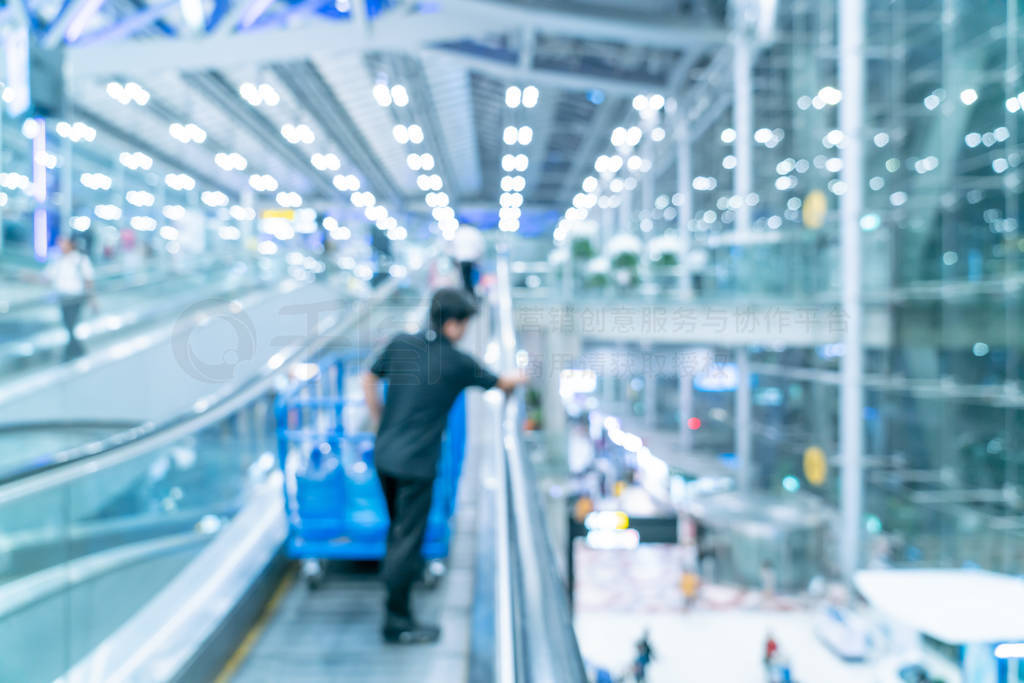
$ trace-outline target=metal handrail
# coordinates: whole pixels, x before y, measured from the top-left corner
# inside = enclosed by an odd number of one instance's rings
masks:
[[[574,630],[567,588],[559,575],[531,465],[522,448],[520,432],[523,399],[521,389],[506,402],[502,418],[501,432],[504,461],[498,466],[496,546],[508,548],[507,553],[499,553],[496,571],[496,645],[498,662],[496,679],[502,683],[539,682],[584,683],[587,679]],[[507,254],[500,254],[497,261],[498,341],[501,349],[502,370],[508,372],[518,368],[516,340]]]
[[[311,338],[287,347],[272,355],[255,374],[195,401],[190,410],[161,421],[151,421],[103,439],[58,453],[49,462],[11,473],[0,477],[0,504],[60,485],[148,453],[198,431],[230,415],[273,388],[279,378],[286,376],[292,365],[303,362],[317,353],[333,340],[351,328],[377,304],[386,300],[398,289],[399,281],[392,278],[378,287],[370,297],[359,302],[355,310],[345,315],[334,315],[324,321]]]

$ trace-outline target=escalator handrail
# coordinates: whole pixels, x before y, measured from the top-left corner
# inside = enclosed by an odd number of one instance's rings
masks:
[[[119,283],[115,286],[108,286],[115,280],[123,280],[130,275],[122,271],[113,274],[105,278],[95,281],[95,294],[103,296],[125,293],[132,290],[160,284],[168,284],[181,278],[194,276],[200,274],[207,274],[213,270],[229,270],[232,266],[226,263],[222,264],[210,261],[189,270],[181,272],[175,272],[168,270],[160,271],[158,277],[148,275],[140,280],[129,281],[127,284]],[[0,301],[0,311],[6,314],[22,313],[26,311],[45,306],[52,306],[58,297],[54,291],[48,291],[41,294],[15,301]]]
[[[389,278],[367,298],[359,301],[351,312],[328,317],[311,338],[291,345],[272,355],[255,374],[195,401],[190,409],[162,421],[150,421],[103,439],[57,453],[44,462],[37,462],[24,469],[0,476],[0,504],[65,483],[153,451],[221,420],[273,388],[277,380],[286,376],[293,365],[309,359],[339,336],[354,327],[373,306],[390,298],[399,287],[400,280]]]
[[[506,487],[505,503],[497,513],[507,515],[507,524],[498,524],[498,534],[507,534],[507,538],[496,538],[496,544],[509,543],[509,586],[504,591],[500,583],[496,592],[496,600],[509,600],[513,604],[496,606],[499,662],[498,679],[501,683],[552,681],[563,683],[585,683],[587,679],[574,630],[567,588],[559,575],[531,464],[523,451],[521,433],[523,397],[521,389],[506,402],[502,420],[502,443],[505,464],[497,485]],[[507,254],[500,254],[497,261],[498,341],[501,352],[503,372],[513,371],[518,367],[516,339]],[[512,633],[515,643],[506,644],[503,653],[500,635],[503,631]],[[503,656],[513,657],[513,671],[501,666]],[[501,624],[500,619],[512,620],[510,624]],[[499,582],[503,573],[499,567]]]

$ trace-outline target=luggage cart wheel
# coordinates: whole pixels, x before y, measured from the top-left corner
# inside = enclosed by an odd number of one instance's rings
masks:
[[[433,589],[437,587],[447,571],[446,565],[440,560],[435,559],[428,562],[424,572],[424,584],[429,589]]]
[[[320,587],[323,581],[325,569],[323,560],[312,558],[304,559],[301,566],[301,572],[310,590],[315,590]]]

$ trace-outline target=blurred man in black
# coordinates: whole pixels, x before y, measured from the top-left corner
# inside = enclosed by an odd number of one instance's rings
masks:
[[[388,507],[391,523],[382,572],[387,591],[386,614],[382,635],[387,642],[416,643],[437,641],[441,632],[438,627],[419,624],[412,616],[410,602],[412,586],[422,570],[421,548],[426,530],[437,463],[441,452],[441,441],[449,410],[462,389],[473,386],[488,389],[497,386],[508,393],[525,380],[522,375],[496,376],[485,369],[473,358],[455,348],[476,308],[470,297],[456,289],[440,289],[433,297],[430,308],[430,329],[420,334],[400,334],[391,341],[364,376],[363,388],[371,418],[379,424],[374,457]],[[381,406],[379,384],[380,379],[388,379],[386,402]]]

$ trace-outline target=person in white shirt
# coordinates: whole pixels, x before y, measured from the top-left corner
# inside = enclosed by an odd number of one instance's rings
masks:
[[[473,280],[477,262],[482,258],[486,248],[486,241],[478,229],[470,225],[462,224],[456,231],[453,237],[451,250],[453,259],[457,262],[461,270],[464,287],[471,294],[476,293]]]
[[[60,254],[45,267],[44,276],[52,285],[57,295],[63,322],[68,334],[68,342],[64,352],[65,362],[84,354],[84,346],[74,332],[81,314],[82,306],[93,296],[94,269],[87,255],[80,251],[72,240],[62,236],[59,241]]]

